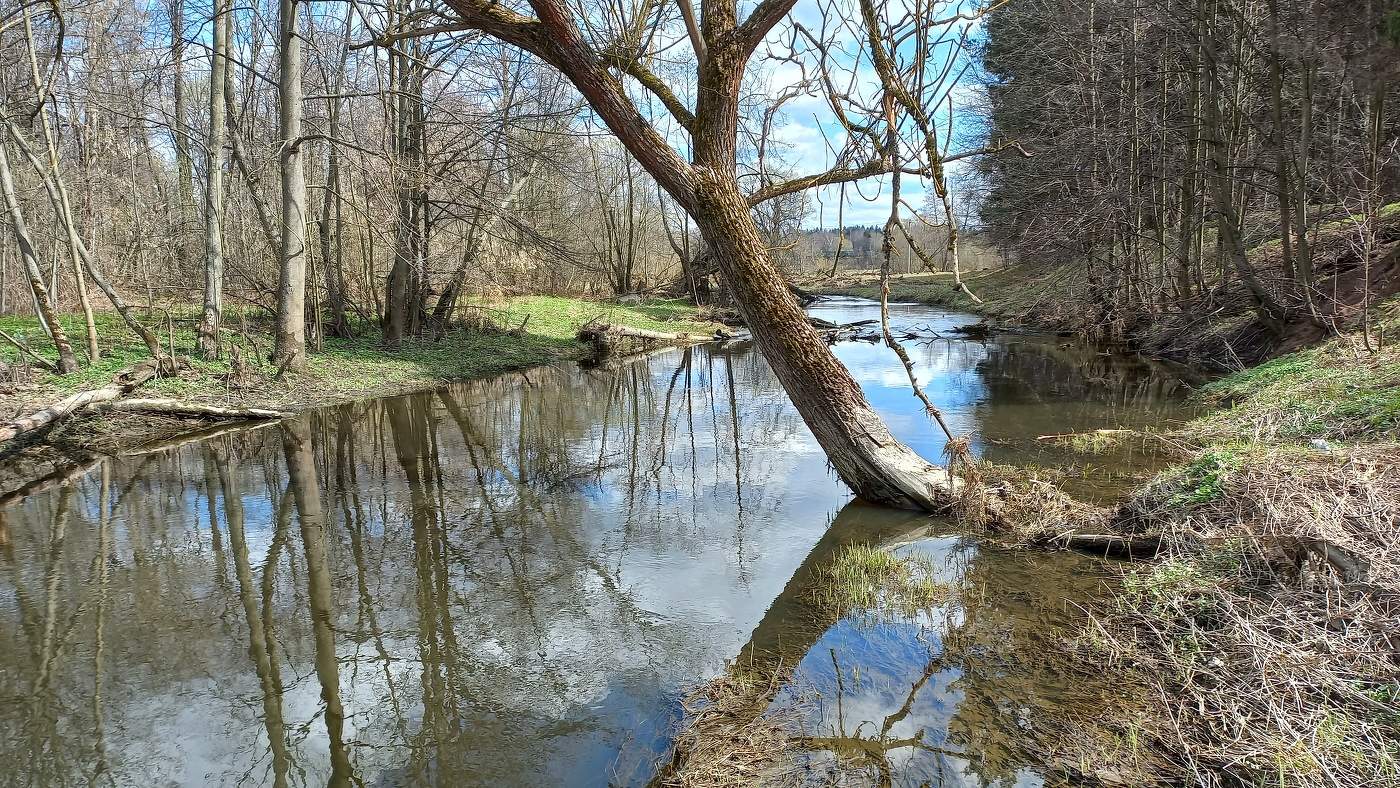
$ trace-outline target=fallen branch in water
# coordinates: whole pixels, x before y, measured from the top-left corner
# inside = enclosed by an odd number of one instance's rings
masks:
[[[1051,539],[1050,544],[1085,553],[1131,559],[1142,559],[1154,557],[1163,548],[1162,537],[1158,535],[1145,535],[1139,536],[1107,534],[1065,533]]]
[[[259,408],[232,408],[165,398],[131,398],[118,400],[107,405],[107,409],[125,412],[150,413],[166,415],[216,419],[265,420],[285,418],[288,414],[281,411]]]
[[[157,377],[159,373],[158,363],[155,359],[142,362],[117,373],[112,382],[100,388],[86,390],[71,395],[47,407],[0,426],[0,442],[10,441],[25,434],[54,424],[88,407],[117,400]]]

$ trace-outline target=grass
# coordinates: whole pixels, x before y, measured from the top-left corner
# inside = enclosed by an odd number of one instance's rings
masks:
[[[1245,440],[1267,443],[1294,442],[1315,439],[1348,441],[1392,439],[1400,435],[1400,347],[1393,344],[1371,351],[1364,350],[1354,336],[1336,338],[1314,348],[1298,351],[1215,381],[1202,389],[1201,399],[1223,407],[1189,424],[1182,435],[1198,443],[1209,444]]]
[[[692,307],[680,300],[624,305],[558,297],[531,296],[472,308],[486,318],[470,330],[459,328],[448,331],[441,340],[408,339],[394,352],[382,347],[376,326],[361,326],[356,338],[326,340],[321,350],[311,353],[306,373],[277,379],[266,358],[272,347],[269,324],[248,314],[227,315],[224,358],[207,362],[196,357],[195,317],[191,314],[145,314],[141,316],[176,353],[190,358],[190,368],[177,376],[154,381],[142,390],[145,395],[291,409],[432,385],[443,381],[478,378],[584,355],[587,348],[574,338],[579,327],[593,319],[639,328],[682,333],[708,333],[714,326],[696,321]],[[97,314],[102,358],[68,375],[50,374],[34,367],[24,371],[20,352],[8,345],[0,349],[0,357],[13,374],[9,395],[0,398],[0,408],[14,414],[76,391],[106,384],[117,371],[148,358],[148,351],[117,315]],[[47,359],[56,359],[56,353],[33,317],[0,317],[0,327]],[[84,337],[81,316],[64,316],[60,321],[83,362]],[[250,370],[242,381],[234,381],[229,357],[235,345]]]
[[[1040,322],[1036,317],[1057,312],[1056,293],[1071,284],[1066,269],[1039,270],[1015,266],[991,271],[965,274],[962,281],[983,301],[979,305],[955,285],[952,273],[924,273],[891,277],[890,296],[892,301],[921,303],[1023,322]],[[829,295],[842,295],[879,300],[880,286],[878,275],[872,274],[873,278],[839,283],[819,283],[809,288],[812,292]]]
[[[946,603],[952,598],[952,586],[936,579],[936,571],[931,558],[921,553],[899,554],[866,545],[853,545],[842,550],[821,570],[814,601],[842,615],[853,613],[900,613],[908,615]]]

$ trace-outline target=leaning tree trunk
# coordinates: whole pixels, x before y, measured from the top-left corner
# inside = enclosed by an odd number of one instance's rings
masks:
[[[9,218],[33,297],[37,313],[49,332],[59,356],[58,368],[61,373],[67,374],[78,370],[78,363],[70,342],[58,318],[54,304],[39,267],[37,255],[16,194],[5,141],[0,137],[0,195]]]
[[[746,201],[734,180],[712,176],[697,187],[699,207],[694,217],[715,255],[725,282],[757,344],[839,476],[863,500],[881,504],[937,510],[948,509],[954,501],[957,482],[947,471],[934,466],[894,437],[867,400],[862,390],[809,322],[777,268],[772,263]]]
[[[663,97],[662,101],[691,135],[688,164],[630,99],[607,65],[590,47],[568,7],[558,0],[531,0],[537,18],[526,17],[489,0],[445,0],[467,26],[532,53],[562,72],[630,153],[695,220],[713,251],[722,275],[757,344],[839,475],[862,499],[883,504],[942,510],[954,503],[958,482],[946,471],[932,465],[893,437],[846,369],[837,360],[805,316],[773,263],[735,176],[740,91],[747,61],[769,30],[793,8],[793,0],[760,3],[740,27],[735,4],[715,0],[702,3],[701,26],[689,32],[698,62],[698,87],[694,113]]]

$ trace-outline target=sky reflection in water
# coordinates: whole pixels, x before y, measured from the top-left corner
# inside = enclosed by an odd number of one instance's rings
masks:
[[[929,751],[902,747],[889,762],[913,782],[1036,784],[1035,768],[1009,748],[1030,715],[1053,713],[1066,690],[1053,671],[1005,655],[1052,648],[1069,601],[1092,593],[1099,582],[1092,562],[984,550],[938,522],[853,504],[758,354],[740,344],[661,352],[637,361],[589,369],[563,365],[417,394],[326,409],[294,421],[203,444],[110,460],[71,484],[49,487],[0,514],[0,785],[272,785],[363,784],[595,785],[644,783],[667,746],[683,692],[743,654],[766,653],[801,662],[797,678],[773,702],[822,697],[803,724],[815,735],[865,734],[903,704],[914,682],[931,675],[892,734],[924,732]],[[1152,425],[1181,416],[1181,381],[1163,370],[1056,340],[1004,336],[990,341],[942,340],[908,346],[931,395],[980,453],[999,462],[1052,464],[1081,460],[1036,435],[1102,427]],[[823,618],[806,605],[804,576],[843,545],[886,532],[924,539],[904,548],[929,551],[953,577],[984,590],[951,616],[878,623]],[[887,348],[855,343],[836,348],[897,435],[937,462],[943,442],[910,395],[901,365]],[[922,307],[894,307],[894,322],[946,331],[971,319]],[[869,303],[839,302],[815,310],[837,322],[877,316]],[[1088,458],[1097,468],[1143,468],[1151,460],[1125,454]],[[1078,485],[1085,494],[1110,493],[1098,475]]]

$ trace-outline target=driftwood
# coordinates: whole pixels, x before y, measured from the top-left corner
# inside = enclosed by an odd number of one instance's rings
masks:
[[[725,338],[730,335],[717,331],[715,335],[703,335],[679,333],[670,333],[633,328],[605,323],[590,322],[579,329],[577,333],[577,339],[590,343],[593,347],[595,357],[600,358],[612,355],[617,352],[619,345],[631,343],[645,349],[663,345],[682,345],[703,343]]]
[[[164,398],[128,398],[115,401],[105,407],[109,409],[125,412],[152,413],[176,416],[217,419],[264,420],[285,418],[288,414],[281,411],[259,408],[230,408],[201,403],[196,403]]]
[[[40,429],[48,427],[81,411],[97,407],[109,410],[211,419],[258,420],[280,419],[288,414],[279,411],[257,408],[233,408],[161,398],[126,398],[129,394],[157,377],[160,361],[152,359],[135,365],[117,373],[112,381],[104,386],[75,393],[49,406],[0,426],[0,443],[7,442]]]
[[[1142,559],[1154,557],[1164,546],[1161,535],[1144,535],[1138,536],[1128,535],[1068,533],[1057,536],[1050,540],[1052,544],[1084,553],[1132,559]]]
[[[20,436],[51,425],[87,407],[118,400],[158,376],[158,361],[148,360],[128,368],[118,373],[111,383],[99,388],[82,391],[69,396],[45,408],[0,426],[0,442],[10,441]]]

